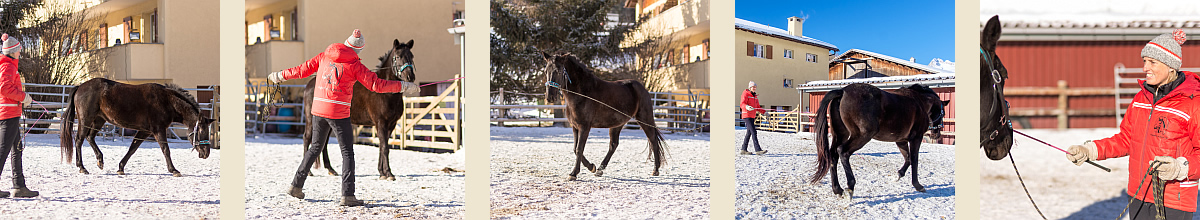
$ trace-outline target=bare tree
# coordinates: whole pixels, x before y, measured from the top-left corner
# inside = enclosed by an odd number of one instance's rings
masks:
[[[99,75],[104,72],[108,51],[99,49],[97,33],[89,33],[89,28],[96,27],[101,24],[104,14],[96,12],[92,9],[83,7],[82,2],[71,0],[45,1],[32,0],[13,0],[5,3],[5,14],[18,12],[6,10],[10,6],[16,7],[19,3],[30,7],[21,11],[21,18],[16,24],[16,30],[9,36],[17,36],[24,46],[19,67],[19,72],[27,83],[74,85],[92,78],[93,74]]]

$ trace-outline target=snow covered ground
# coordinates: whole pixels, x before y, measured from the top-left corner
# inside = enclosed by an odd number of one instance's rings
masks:
[[[811,184],[807,181],[816,167],[816,146],[809,133],[794,134],[760,131],[759,136],[762,148],[769,152],[765,155],[738,155],[735,159],[736,184],[735,191],[735,218],[742,219],[945,219],[955,217],[954,145],[921,144],[919,158],[919,180],[928,192],[917,192],[910,183],[910,172],[898,183],[896,172],[904,162],[895,143],[873,141],[852,155],[850,159],[857,182],[852,200],[848,201],[833,194],[828,175],[816,184]],[[735,133],[735,146],[718,148],[718,152],[739,153],[746,129],[738,127]],[[846,183],[843,168],[839,165],[839,178],[844,188]]]
[[[306,181],[304,189],[306,196],[304,200],[296,199],[285,194],[299,165],[303,148],[301,139],[292,137],[269,137],[260,139],[246,138],[246,219],[316,219],[327,218],[336,219],[369,218],[462,219],[465,211],[465,176],[464,149],[454,153],[437,154],[393,149],[390,154],[391,170],[397,176],[395,181],[379,180],[376,165],[378,161],[378,148],[365,145],[355,145],[356,175],[356,197],[368,204],[364,207],[344,207],[337,205],[341,198],[340,176],[330,176],[322,169],[313,171],[314,176],[310,176]],[[334,139],[329,142],[331,161],[338,172],[341,172],[341,157]]]
[[[91,175],[80,174],[73,164],[60,163],[60,145],[58,134],[29,134],[25,140],[24,167],[28,187],[33,190],[40,191],[41,195],[33,198],[0,198],[0,219],[193,219],[218,217],[219,197],[219,174],[220,150],[214,150],[208,159],[199,159],[188,143],[170,144],[173,163],[184,177],[173,177],[166,169],[165,161],[158,144],[154,142],[145,142],[131,158],[125,170],[128,175],[117,175],[116,170],[120,160],[128,150],[131,139],[112,141],[97,138],[97,143],[103,152],[106,166],[104,170],[97,168],[95,157],[85,142],[83,157],[85,166]],[[11,164],[6,162],[0,180],[0,188],[8,192],[11,187]]]
[[[582,168],[577,181],[566,181],[575,161],[572,145],[574,139],[570,128],[491,127],[491,214],[493,218],[510,219],[555,219],[578,218],[611,219],[706,219],[709,215],[709,137],[705,135],[696,136],[677,134],[665,134],[669,155],[667,165],[661,169],[661,176],[650,176],[654,164],[647,159],[648,151],[647,139],[641,130],[623,129],[619,146],[603,176],[597,177]],[[589,161],[598,164],[608,150],[608,129],[592,129],[585,152]]]
[[[1050,219],[1112,219],[1119,215],[1130,198],[1125,191],[1128,180],[1128,159],[1124,157],[1100,161],[1096,162],[1110,168],[1113,172],[1106,172],[1087,164],[1076,166],[1066,160],[1064,153],[1022,136],[1016,134],[1015,143],[1010,155],[1014,160],[1030,193],[1043,213]],[[986,219],[1031,219],[1040,218],[1022,189],[1014,171],[1012,163],[1007,158],[999,161],[990,161],[980,150],[981,170],[980,178],[981,188],[981,218]],[[1101,129],[1070,129],[1061,131],[1050,129],[1030,129],[1021,131],[1061,148],[1065,149],[1072,145],[1080,144],[1085,141],[1109,137],[1118,132],[1117,128],[1105,128]]]

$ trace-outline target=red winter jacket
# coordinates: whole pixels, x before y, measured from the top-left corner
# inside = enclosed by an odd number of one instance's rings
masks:
[[[19,74],[17,73],[18,65],[18,60],[12,58],[6,55],[0,55],[0,120],[10,119],[16,117],[20,117],[23,112],[21,101],[25,99],[26,95],[23,88]]]
[[[743,93],[741,97],[741,103],[740,107],[742,112],[742,118],[755,118],[756,114],[765,114],[766,112],[760,105],[756,94],[747,89]],[[747,111],[745,107],[750,106],[756,109],[752,111]]]
[[[1184,157],[1189,161],[1188,176],[1184,181],[1168,181],[1164,193],[1165,206],[1171,208],[1189,212],[1195,212],[1197,203],[1197,180],[1200,176],[1200,164],[1189,164],[1193,162],[1200,162],[1200,121],[1194,122],[1190,121],[1192,116],[1200,116],[1200,77],[1190,72],[1183,72],[1183,82],[1156,102],[1152,102],[1154,94],[1145,88],[1144,80],[1137,80],[1144,87],[1135,96],[1120,125],[1120,132],[1111,137],[1095,141],[1100,159],[1129,156],[1129,168],[1127,194],[1151,203],[1154,199],[1150,192],[1152,177],[1144,177],[1144,183],[1134,182],[1143,178],[1150,162],[1156,156]]]
[[[316,79],[312,109],[314,115],[332,119],[341,119],[350,117],[350,108],[353,95],[353,87],[356,81],[372,91],[382,93],[393,93],[403,91],[401,81],[384,80],[379,78],[363,64],[355,51],[341,43],[336,43],[331,45],[323,52],[299,66],[282,71],[283,79],[293,79],[304,78],[316,73]]]

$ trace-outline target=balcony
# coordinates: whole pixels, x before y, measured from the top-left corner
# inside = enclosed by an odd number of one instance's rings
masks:
[[[246,73],[248,78],[265,78],[269,73],[297,66],[306,60],[303,56],[303,41],[285,41],[275,40],[257,44],[246,46]]]
[[[124,44],[102,49],[107,51],[107,60],[108,78],[115,80],[165,79],[164,56],[164,45],[160,43],[149,44],[139,43],[132,43],[130,44]]]
[[[652,16],[646,23],[653,30],[661,30],[667,33],[678,33],[684,35],[690,35],[707,32],[710,14],[710,8],[707,0],[690,0],[681,2],[675,5],[664,5],[660,7],[669,7],[659,12],[656,16],[652,13],[642,14],[642,16]]]

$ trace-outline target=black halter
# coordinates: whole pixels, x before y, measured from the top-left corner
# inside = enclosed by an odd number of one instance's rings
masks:
[[[1005,77],[1001,76],[998,70],[995,69],[991,61],[992,54],[988,53],[981,48],[980,51],[989,67],[990,73],[993,80],[991,85],[996,100],[1004,101],[1004,109],[1009,108],[1008,101],[1003,98],[1001,93],[999,84],[1004,82]],[[1000,129],[1005,127],[1012,128],[1011,122],[1006,114],[1001,114],[1000,120],[998,122],[999,126],[990,133],[987,141],[995,140],[999,135]],[[999,105],[999,101],[996,101],[992,103],[990,112],[995,112]]]

